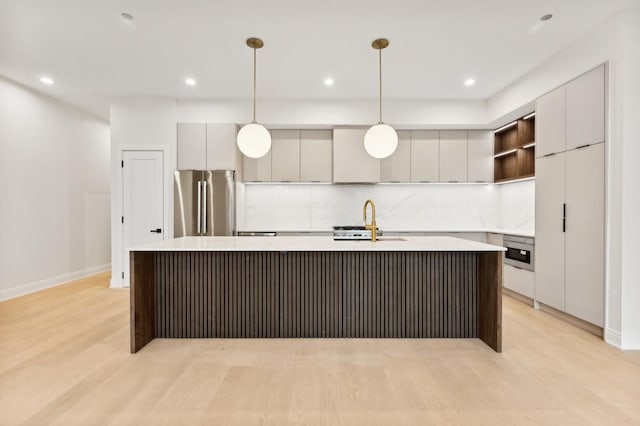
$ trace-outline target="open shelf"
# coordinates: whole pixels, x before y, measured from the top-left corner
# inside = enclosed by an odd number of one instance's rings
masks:
[[[525,120],[521,118],[515,121],[513,125],[507,125],[495,132],[494,141],[494,182],[501,182],[535,176],[535,115]]]

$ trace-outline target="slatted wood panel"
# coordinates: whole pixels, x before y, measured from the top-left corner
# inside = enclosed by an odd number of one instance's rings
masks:
[[[478,262],[476,253],[328,252],[159,252],[155,254],[155,336],[167,338],[204,338],[208,337],[235,338],[345,337],[466,338],[478,336]]]

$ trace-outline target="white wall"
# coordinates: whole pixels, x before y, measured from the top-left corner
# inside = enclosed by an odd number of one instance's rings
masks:
[[[122,226],[121,222],[122,210],[122,170],[120,166],[123,150],[163,150],[165,154],[165,200],[164,237],[169,239],[173,237],[172,227],[168,225],[173,223],[173,193],[172,189],[173,181],[173,172],[176,166],[177,124],[176,109],[176,100],[172,98],[159,98],[113,98],[111,105],[111,184],[112,268],[111,287],[122,287],[124,283],[122,277],[125,266],[125,254],[122,244]]]
[[[620,73],[621,86],[619,94],[621,95],[620,131],[622,142],[621,154],[622,164],[622,198],[621,202],[622,218],[621,234],[622,238],[621,281],[621,347],[640,349],[640,278],[640,168],[637,163],[640,158],[640,11],[633,14],[626,15],[621,22],[621,27],[624,57]]]
[[[259,99],[257,103],[257,121],[269,127],[278,128],[289,127],[298,128],[306,126],[362,125],[371,125],[378,121],[378,100],[347,100],[321,99],[303,100],[291,99],[285,100]],[[433,128],[437,129],[458,128],[468,129],[485,128],[488,122],[486,100],[396,100],[390,99],[384,101],[384,121],[399,128]],[[179,99],[177,103],[177,122],[244,123],[251,121],[251,100],[205,100]]]
[[[20,295],[108,269],[110,248],[109,127],[108,123],[89,114],[11,81],[0,77],[0,181],[2,185],[2,207],[0,211],[0,300]]]
[[[608,90],[609,119],[607,129],[607,232],[606,313],[605,340],[617,346],[628,349],[640,349],[640,311],[635,307],[640,306],[640,267],[638,263],[640,242],[640,227],[637,220],[640,215],[640,171],[636,164],[640,154],[640,129],[639,118],[640,87],[638,83],[640,72],[640,11],[628,10],[613,18],[585,37],[559,53],[488,101],[488,116],[493,120],[533,100],[601,63],[608,62],[609,81]]]

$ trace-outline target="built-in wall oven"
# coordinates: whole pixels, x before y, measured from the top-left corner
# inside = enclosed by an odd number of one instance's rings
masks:
[[[504,263],[512,266],[531,271],[534,271],[534,238],[514,236],[512,235],[504,235],[503,239],[503,243],[507,251],[505,252]]]

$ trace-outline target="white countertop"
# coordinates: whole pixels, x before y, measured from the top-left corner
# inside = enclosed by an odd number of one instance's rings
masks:
[[[532,231],[513,229],[485,228],[481,229],[473,228],[448,230],[430,229],[424,230],[426,229],[398,229],[382,228],[383,233],[441,233],[445,234],[456,233],[492,233],[534,238],[536,234]],[[299,230],[291,229],[243,229],[238,232],[265,232],[290,233],[307,233],[311,234],[318,233],[332,233],[332,229]]]
[[[426,237],[381,237],[379,241],[375,243],[368,241],[334,241],[333,237],[319,236],[246,237],[218,236],[220,237],[185,237],[153,243],[131,248],[130,251],[281,251],[312,252],[335,251],[378,251],[439,252],[443,251],[452,252],[478,252],[507,251],[503,247],[451,237],[430,236]]]

